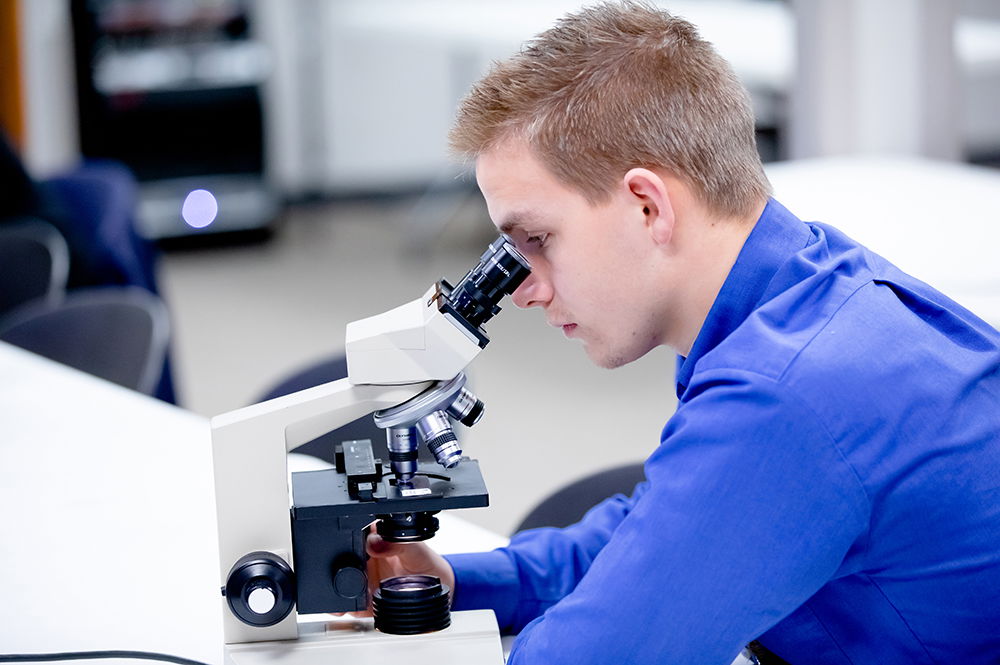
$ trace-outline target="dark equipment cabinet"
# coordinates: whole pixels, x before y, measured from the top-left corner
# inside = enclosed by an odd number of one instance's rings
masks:
[[[268,52],[252,33],[252,4],[246,0],[71,0],[81,144],[84,157],[117,159],[129,166],[140,182],[139,232],[154,240],[210,234],[253,231],[266,233],[281,211],[278,198],[267,182],[261,86],[268,74]]]

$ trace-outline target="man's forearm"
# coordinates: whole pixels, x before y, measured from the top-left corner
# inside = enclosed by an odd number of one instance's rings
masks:
[[[589,568],[592,561],[608,541],[617,526],[628,513],[634,501],[642,492],[641,486],[631,499],[620,495],[608,499],[589,511],[581,522],[564,529],[545,528],[526,531],[516,535],[509,546],[490,552],[445,556],[453,568],[456,579],[452,609],[492,609],[496,614],[502,633],[516,633],[550,607],[572,591]]]

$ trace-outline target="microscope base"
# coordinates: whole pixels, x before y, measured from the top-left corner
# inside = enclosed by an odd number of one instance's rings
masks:
[[[348,618],[299,623],[299,639],[225,645],[227,665],[305,665],[331,665],[335,663],[370,662],[392,662],[392,658],[410,665],[464,665],[470,663],[504,665],[503,653],[495,616],[490,610],[452,612],[450,627],[437,632],[414,635],[388,635],[375,630],[371,619],[352,619]]]

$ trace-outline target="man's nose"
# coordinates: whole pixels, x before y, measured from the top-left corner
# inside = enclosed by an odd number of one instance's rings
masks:
[[[523,309],[533,307],[546,306],[551,299],[552,295],[552,289],[550,284],[540,275],[534,270],[515,291],[512,295],[512,300],[516,306]]]

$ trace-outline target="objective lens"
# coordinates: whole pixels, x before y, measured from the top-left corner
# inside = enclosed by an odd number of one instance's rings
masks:
[[[504,296],[512,294],[530,273],[531,269],[530,264],[505,237],[501,236],[493,242],[480,258],[479,264],[467,273],[452,291],[449,300],[457,312],[473,326],[477,327],[482,325],[500,311],[498,304]]]
[[[386,430],[388,449],[391,469],[398,481],[403,482],[410,481],[418,470],[418,444],[415,427],[393,427]]]
[[[444,411],[435,411],[419,419],[416,424],[417,429],[436,459],[438,463],[447,468],[453,467],[461,461],[462,453],[448,417]]]
[[[447,412],[450,416],[470,428],[477,423],[481,417],[484,411],[484,404],[470,391],[463,388],[452,404],[448,407]]]

